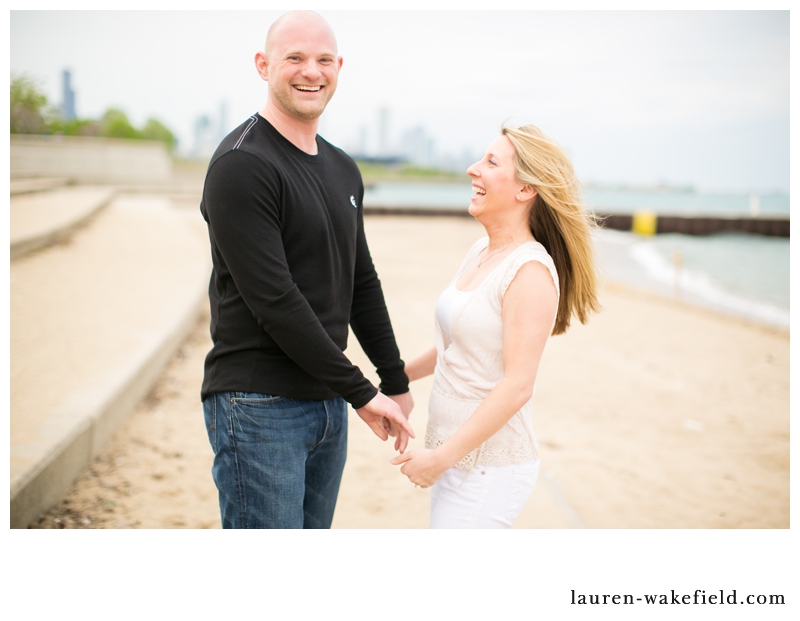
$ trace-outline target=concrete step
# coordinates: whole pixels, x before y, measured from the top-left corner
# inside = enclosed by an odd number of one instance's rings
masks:
[[[73,186],[53,190],[11,195],[10,203],[10,257],[12,261],[20,258],[34,251],[67,239],[92,216],[109,203],[117,192],[115,188],[107,186]]]
[[[25,178],[12,178],[10,181],[10,195],[12,196],[56,189],[71,184],[71,179],[64,177],[27,177]]]
[[[201,200],[204,180],[202,179],[193,183],[176,183],[165,185],[161,187],[140,185],[141,186],[118,186],[121,192],[128,194],[156,194],[166,197],[172,202],[175,207],[198,210]]]
[[[149,389],[192,324],[206,296],[210,267],[207,234],[200,212],[174,209],[168,200],[155,196],[119,196],[80,230],[74,232],[68,244],[57,244],[13,261],[10,266],[11,441],[10,462],[11,528],[24,528],[42,512],[54,504]]]

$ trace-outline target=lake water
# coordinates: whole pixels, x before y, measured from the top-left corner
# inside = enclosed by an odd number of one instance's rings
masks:
[[[653,291],[666,296],[678,296],[685,301],[781,328],[789,328],[790,306],[789,239],[743,234],[721,234],[710,236],[693,236],[666,234],[644,237],[627,232],[600,230],[596,240],[602,274],[610,279]],[[762,195],[755,199],[747,194],[738,194],[596,189],[588,188],[586,201],[599,211],[630,213],[641,210],[650,210],[660,214],[749,216],[755,207],[760,215],[789,215],[789,196],[781,194]],[[366,190],[364,204],[368,207],[398,207],[467,209],[472,192],[468,180],[465,184],[409,183],[378,184]]]
[[[789,239],[733,233],[702,236],[667,234],[644,237],[631,233],[601,229],[596,237],[601,273],[607,278],[733,315],[747,318],[768,325],[788,329],[790,320],[790,294]]]
[[[785,216],[789,214],[789,196],[781,194],[772,194],[762,195],[657,191],[614,190],[589,188],[587,192],[587,202],[597,210],[623,214],[643,210],[650,210],[658,214],[693,216],[703,215],[732,216],[751,216],[751,208],[761,215]]]

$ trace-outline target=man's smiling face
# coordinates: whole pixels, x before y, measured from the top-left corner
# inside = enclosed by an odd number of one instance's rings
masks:
[[[267,49],[269,96],[282,112],[299,120],[310,121],[319,118],[335,91],[342,60],[337,54],[336,41],[329,27],[322,21],[312,20],[293,20],[282,25],[271,41],[272,45]]]

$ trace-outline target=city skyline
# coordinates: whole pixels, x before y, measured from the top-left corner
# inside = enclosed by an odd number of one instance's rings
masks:
[[[320,11],[335,30],[344,61],[337,93],[321,119],[320,134],[344,150],[378,153],[387,146],[416,151],[421,162],[426,148],[431,161],[481,154],[505,120],[533,122],[567,148],[584,183],[647,185],[665,183],[711,189],[768,191],[789,189],[789,23],[788,11]],[[282,12],[124,11],[11,11],[11,70],[39,77],[52,104],[60,105],[61,71],[70,69],[78,116],[93,117],[110,107],[123,108],[135,126],[154,116],[175,132],[184,151],[192,147],[199,117],[215,118],[222,101],[228,104],[228,131],[263,106],[268,86],[256,76],[252,56],[262,45],[267,28]],[[380,142],[377,118],[381,109],[389,110],[388,130]],[[407,32],[414,32],[415,46],[408,43]]]

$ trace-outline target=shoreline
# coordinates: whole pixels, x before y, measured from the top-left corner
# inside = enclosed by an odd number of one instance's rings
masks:
[[[595,244],[598,254],[598,263],[604,280],[652,294],[667,300],[681,302],[725,316],[738,318],[786,332],[790,329],[790,308],[781,306],[774,300],[757,300],[725,289],[718,285],[702,270],[679,270],[681,284],[676,284],[675,265],[656,250],[645,248],[644,243],[658,241],[651,237],[637,237],[629,232],[600,229],[595,239]],[[633,257],[632,248],[637,252],[638,259]]]

